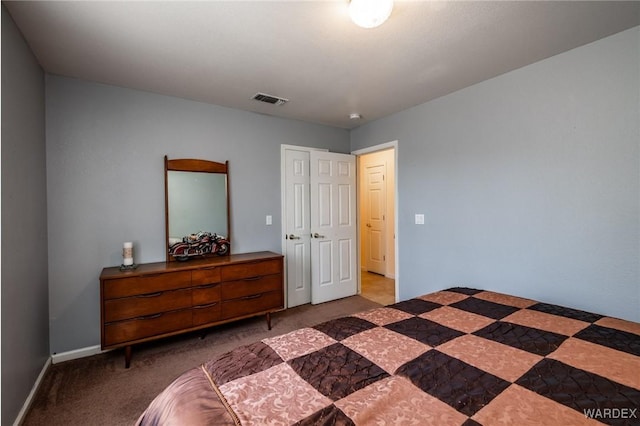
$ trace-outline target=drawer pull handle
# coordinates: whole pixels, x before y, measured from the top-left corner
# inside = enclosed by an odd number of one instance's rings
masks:
[[[245,278],[244,281],[256,281],[261,279],[263,277],[261,276],[257,276],[253,277]]]
[[[157,297],[163,294],[163,292],[161,291],[153,293],[137,295],[136,297],[141,298],[148,298]]]
[[[214,266],[212,267],[207,267],[200,269],[203,270],[214,270],[218,268],[218,266]]]
[[[210,303],[210,304],[194,306],[193,309],[203,309],[212,307],[217,305],[218,303],[219,302]]]
[[[219,285],[219,283],[215,283],[211,284],[203,285],[195,287],[195,289],[206,289],[215,287]]]
[[[164,313],[159,313],[157,314],[156,314],[145,316],[139,317],[135,319],[137,320],[145,320],[156,319],[162,316],[163,314]]]
[[[262,295],[263,294],[258,294],[256,295],[246,296],[241,299],[245,300],[248,300],[260,298]]]

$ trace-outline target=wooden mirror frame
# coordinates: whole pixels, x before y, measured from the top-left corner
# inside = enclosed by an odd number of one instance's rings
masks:
[[[229,180],[229,162],[221,163],[212,161],[197,159],[174,159],[170,161],[166,155],[164,156],[165,194],[165,249],[167,262],[177,261],[174,257],[169,255],[169,205],[168,182],[168,171],[198,172],[226,174],[226,192],[227,232],[226,239],[231,242],[230,235],[231,226],[230,215]],[[212,257],[218,255],[212,254],[203,255],[203,257]]]

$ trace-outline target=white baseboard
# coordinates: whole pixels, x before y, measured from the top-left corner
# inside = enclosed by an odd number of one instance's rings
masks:
[[[19,426],[23,421],[25,416],[33,401],[35,395],[40,386],[42,380],[47,371],[50,366],[52,361],[50,356],[46,361],[29,394],[24,403],[13,424],[13,426]]]
[[[54,354],[51,357],[53,365],[62,362],[91,356],[102,353],[101,347],[98,345],[95,346],[87,347],[65,352]]]

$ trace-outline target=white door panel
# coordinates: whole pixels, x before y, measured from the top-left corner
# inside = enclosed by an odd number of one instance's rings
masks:
[[[295,240],[290,240],[288,243],[287,255],[288,253],[288,276],[289,294],[294,298],[306,300],[306,294],[309,289],[310,280],[307,277],[309,273],[309,259],[310,255],[308,246],[308,242],[295,242]],[[306,301],[298,304],[307,303]]]
[[[351,185],[340,184],[338,187],[338,204],[337,208],[338,214],[338,225],[341,227],[348,227],[353,226],[353,221],[355,218],[353,214],[356,206],[352,205],[354,201],[352,194],[353,186]]]
[[[287,306],[292,307],[311,302],[311,270],[309,190],[309,152],[286,149],[285,154],[285,222],[285,238],[287,273]]]
[[[310,153],[311,249],[312,275],[311,280],[311,302],[316,304],[357,294],[356,257],[356,189],[355,157],[351,155],[316,151]]]
[[[325,183],[319,183],[313,187],[317,188],[317,192],[315,197],[317,204],[314,209],[313,203],[311,208],[314,213],[315,218],[314,222],[316,222],[314,229],[319,230],[330,228],[332,227],[332,188],[331,184]]]
[[[330,241],[317,241],[318,252],[317,257],[318,261],[314,268],[318,273],[318,282],[319,286],[326,286],[334,284],[332,269],[332,246]]]
[[[350,281],[354,278],[352,275],[352,265],[354,260],[352,257],[352,247],[353,239],[343,239],[338,241],[339,252],[340,270],[340,282]]]

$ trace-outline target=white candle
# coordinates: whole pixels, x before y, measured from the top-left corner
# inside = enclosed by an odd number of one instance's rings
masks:
[[[134,265],[133,264],[133,243],[131,242],[125,242],[123,246],[123,265],[128,266]]]

